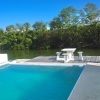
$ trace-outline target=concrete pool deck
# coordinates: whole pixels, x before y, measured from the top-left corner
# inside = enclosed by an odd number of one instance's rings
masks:
[[[38,63],[42,62],[43,63],[60,63],[58,64],[63,63],[65,62],[63,61],[58,61],[56,60],[56,56],[40,56],[30,59],[16,59],[16,62],[19,63],[23,62],[26,63],[28,62],[33,63]],[[73,58],[75,59],[70,61],[66,64],[71,63],[71,64],[78,63],[85,63],[86,65],[87,62],[91,62],[100,63],[100,56],[83,56],[83,60],[82,61],[77,59],[80,57],[76,56]]]
[[[69,100],[100,100],[100,63],[96,64],[97,63],[91,63],[87,64],[82,73],[73,90],[68,99]]]

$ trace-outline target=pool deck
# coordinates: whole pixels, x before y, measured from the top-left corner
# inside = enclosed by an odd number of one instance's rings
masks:
[[[70,95],[68,100],[100,100],[100,63],[98,64],[87,64],[87,65],[84,69],[81,75],[74,88],[71,94]]]
[[[28,62],[42,62],[47,63],[45,62],[52,63],[65,63],[62,61],[58,61],[56,60],[56,56],[40,56],[36,57],[32,59],[25,61]],[[78,56],[76,56],[75,55],[74,60],[67,62],[70,63],[85,63],[90,62],[99,63],[100,61],[100,56],[83,56],[83,61],[80,61]]]

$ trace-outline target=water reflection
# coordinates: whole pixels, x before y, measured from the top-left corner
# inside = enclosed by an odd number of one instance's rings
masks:
[[[24,59],[22,58],[27,59],[33,58],[37,56],[56,56],[56,52],[58,51],[62,51],[60,50],[17,50],[19,51],[13,50],[4,50],[0,51],[0,53],[7,53],[8,54],[8,58],[9,60],[18,59]],[[83,56],[100,56],[100,49],[77,49],[74,54],[76,55],[74,56],[78,56],[78,52],[77,54],[78,51],[83,51]]]

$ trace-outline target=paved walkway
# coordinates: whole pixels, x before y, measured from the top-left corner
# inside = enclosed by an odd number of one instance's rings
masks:
[[[71,94],[70,95],[68,100],[100,100],[100,63],[97,65],[93,64],[91,65],[87,65],[84,69],[78,81]]]

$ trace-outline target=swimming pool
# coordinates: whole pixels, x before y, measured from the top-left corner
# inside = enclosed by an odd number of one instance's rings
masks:
[[[2,69],[0,69],[0,100],[67,100],[68,97],[74,86],[82,71],[84,67],[74,66],[64,67],[66,66],[49,66],[31,65],[9,65],[9,66]]]

